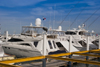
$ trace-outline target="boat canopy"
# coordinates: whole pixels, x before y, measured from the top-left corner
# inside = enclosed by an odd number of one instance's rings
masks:
[[[31,36],[34,35],[44,34],[42,33],[48,30],[47,29],[46,27],[42,27],[30,26],[23,26],[22,29],[22,33],[20,34],[25,35]]]

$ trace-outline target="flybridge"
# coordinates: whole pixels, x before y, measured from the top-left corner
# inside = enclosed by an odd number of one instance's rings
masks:
[[[43,29],[48,29],[44,27],[31,26],[23,26],[22,29],[22,33],[20,34],[25,35],[30,35],[30,36],[38,34],[41,34],[46,31]]]
[[[45,32],[49,31],[48,30],[46,27],[42,27],[41,24],[41,19],[39,18],[37,18],[35,22],[35,25],[37,26],[33,26],[31,22],[30,26],[22,26],[22,33],[20,34],[24,35],[33,36],[37,36],[44,33]]]

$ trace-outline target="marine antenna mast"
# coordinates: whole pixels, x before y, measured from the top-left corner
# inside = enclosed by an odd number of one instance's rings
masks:
[[[100,8],[98,9],[91,15],[89,15],[91,16],[87,18],[83,23],[84,25],[86,22],[87,21],[97,12]]]
[[[69,27],[68,29],[70,29],[70,27],[74,24],[76,20],[79,16],[84,10],[86,7],[86,5],[77,16]]]
[[[87,27],[89,28],[100,16],[100,15]]]
[[[64,21],[70,13],[76,6],[80,1],[78,1],[76,5],[72,8],[62,21],[59,25],[60,26]]]

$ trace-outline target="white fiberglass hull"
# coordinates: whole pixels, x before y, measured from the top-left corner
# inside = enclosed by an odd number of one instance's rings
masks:
[[[41,56],[41,54],[38,50],[34,49],[33,49],[30,47],[25,46],[27,47],[23,46],[25,47],[22,46],[22,47],[18,45],[17,45],[16,47],[12,47],[14,46],[10,47],[10,45],[4,45],[2,46],[3,48],[5,53],[9,54],[14,55],[17,57],[30,57],[37,56]],[[19,46],[19,48],[17,47],[17,46]]]

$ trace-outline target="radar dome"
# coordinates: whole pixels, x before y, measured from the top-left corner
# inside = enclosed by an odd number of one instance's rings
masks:
[[[37,26],[40,26],[41,24],[41,19],[39,18],[37,18],[35,22],[36,27]]]
[[[62,31],[62,27],[60,26],[58,27],[59,31]]]

